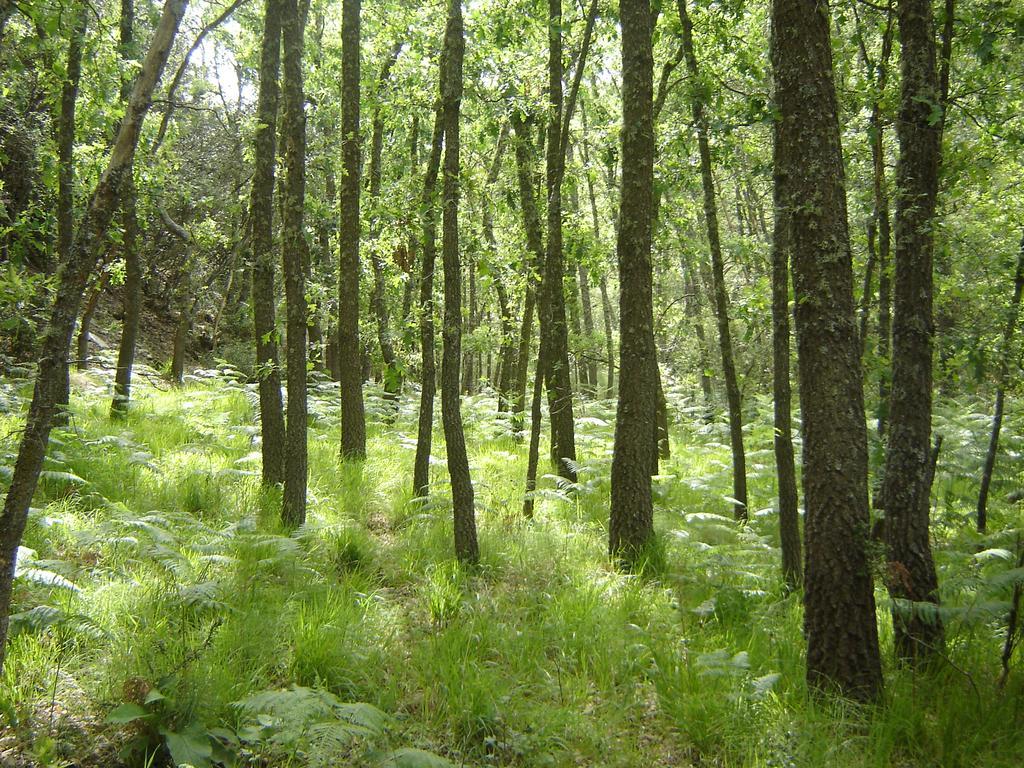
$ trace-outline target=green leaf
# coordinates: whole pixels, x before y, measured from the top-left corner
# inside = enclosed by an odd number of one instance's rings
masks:
[[[213,750],[208,734],[198,723],[191,723],[181,733],[160,729],[175,766],[187,765],[196,768],[211,768]]]
[[[105,722],[115,724],[125,724],[149,717],[149,713],[140,705],[130,702],[125,702],[113,709],[105,718]]]

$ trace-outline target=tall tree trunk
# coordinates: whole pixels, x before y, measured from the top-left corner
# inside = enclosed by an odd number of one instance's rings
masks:
[[[998,449],[1003,414],[1006,384],[1008,379],[1012,350],[1012,344],[1024,289],[1024,238],[1022,238],[1016,269],[1014,283],[1014,290],[1004,330],[997,377],[997,386],[989,444],[986,455],[977,504],[976,524],[978,532],[985,533],[987,525],[987,500]]]
[[[87,281],[97,262],[118,204],[125,177],[130,172],[143,120],[149,107],[154,89],[162,73],[186,5],[185,0],[167,0],[139,74],[106,167],[97,184],[80,224],[67,260],[58,270],[58,285],[47,329],[42,340],[36,382],[13,473],[0,517],[0,670],[4,660],[17,549],[20,544],[46,451],[75,321]]]
[[[287,408],[282,521],[289,526],[298,526],[305,522],[308,466],[307,449],[307,344],[308,312],[306,298],[306,276],[309,254],[304,228],[306,132],[302,68],[305,13],[299,11],[299,0],[284,0],[282,24],[283,113],[282,126],[285,173],[282,236],[283,265],[286,301],[287,339]]]
[[[360,146],[359,131],[360,109],[360,0],[342,0],[342,139],[343,173],[340,191],[341,209],[339,272],[339,315],[338,350],[341,378],[341,456],[348,459],[363,459],[366,455],[366,430],[362,388],[362,351],[360,342],[359,325]]]
[[[563,286],[564,267],[562,240],[562,216],[561,191],[565,160],[565,147],[562,136],[563,107],[562,20],[561,0],[549,0],[548,34],[549,50],[548,79],[548,97],[549,101],[546,154],[547,180],[547,235],[544,270],[541,288],[545,296],[547,312],[541,314],[541,343],[540,360],[545,367],[551,426],[551,449],[559,474],[572,482],[576,480],[575,466],[576,454],[565,301]],[[584,62],[582,56],[576,67],[582,67]]]
[[[514,106],[511,115],[511,122],[516,136],[515,149],[520,206],[527,243],[527,248],[533,258],[526,268],[527,275],[522,322],[519,340],[517,376],[515,383],[513,412],[515,425],[521,427],[525,406],[534,313],[536,307],[538,316],[541,311],[538,301],[538,278],[543,269],[544,255],[543,239],[534,182],[532,141],[528,124]]]
[[[928,479],[931,440],[933,321],[932,230],[937,200],[941,139],[940,129],[931,113],[940,98],[931,0],[898,0],[898,16],[901,45],[901,106],[897,130],[900,146],[897,174],[895,281],[893,337],[893,371],[889,436],[883,484],[883,496],[886,513],[887,586],[896,603],[893,610],[894,638],[898,658],[916,663],[941,651],[944,635],[942,621],[933,610],[925,614],[905,601],[938,603],[938,584],[929,540],[930,486]]]
[[[474,494],[470,473],[461,413],[460,393],[461,333],[462,318],[461,301],[461,275],[458,226],[460,153],[460,109],[463,90],[463,60],[465,45],[461,0],[449,0],[444,46],[441,94],[444,130],[443,236],[444,306],[442,374],[442,417],[446,442],[448,471],[451,483],[454,513],[454,539],[456,556],[461,563],[475,564],[479,559],[474,506]]]
[[[627,128],[622,133],[622,178],[617,250],[620,282],[620,379],[611,474],[611,508],[609,534],[609,553],[628,567],[635,566],[654,534],[651,469],[655,462],[654,442],[657,374],[654,335],[651,247],[652,249],[654,160],[652,15],[649,0],[621,0],[623,121]]]
[[[122,222],[123,228],[122,249],[125,266],[122,306],[122,331],[119,345],[113,397],[111,405],[111,416],[116,416],[125,414],[130,400],[130,388],[142,305],[142,270],[138,244],[139,226],[137,214],[137,194],[133,172],[127,176],[122,194]],[[135,59],[134,30],[134,0],[122,0],[120,26],[120,58],[125,61]],[[121,101],[126,103],[130,97],[130,86],[127,80],[122,80]]]
[[[440,100],[436,106],[429,156],[423,183],[421,202],[422,218],[422,263],[419,287],[421,366],[421,395],[419,411],[417,446],[415,456],[413,490],[414,496],[426,496],[429,489],[429,462],[432,443],[434,403],[436,387],[434,304],[434,278],[436,255],[436,187],[439,170],[444,132],[444,117]],[[442,66],[440,76],[442,83],[446,72]]]
[[[56,217],[58,266],[69,259],[74,237],[74,150],[76,119],[75,115],[81,72],[82,49],[87,26],[88,14],[87,7],[83,4],[73,22],[68,48],[66,74],[61,90],[60,109],[57,122],[58,178],[58,192]],[[57,401],[58,408],[53,417],[55,426],[67,424],[70,389],[69,371],[65,370],[62,375],[61,388]]]
[[[772,288],[773,353],[774,451],[776,462],[779,524],[783,575],[787,588],[794,590],[798,588],[802,578],[801,551],[798,506],[798,496],[792,435],[792,400],[790,370],[789,266],[792,245],[791,220],[785,207],[787,194],[784,188],[788,178],[777,165],[773,188],[775,215],[775,226],[772,247]],[[779,123],[775,123],[774,130],[779,131]],[[776,135],[775,144],[780,143]]]
[[[275,267],[276,257],[273,239],[273,220],[281,33],[284,0],[266,0],[264,26],[262,39],[256,126],[254,130],[254,165],[249,207],[250,243],[251,250],[253,322],[256,350],[256,368],[259,389],[262,463],[262,482],[266,487],[284,482],[285,423],[282,398],[275,302]]]
[[[773,0],[771,11],[771,56],[779,114],[775,146],[775,175],[784,181],[780,209],[789,223],[798,348],[799,389],[803,432],[803,479],[806,516],[805,539],[805,635],[807,642],[807,680],[813,689],[831,689],[860,700],[875,700],[881,695],[882,681],[872,578],[866,551],[868,533],[867,450],[863,390],[853,298],[853,281],[836,92],[833,79],[828,7],[823,1],[810,6],[802,0]]]
[[[734,511],[736,519],[745,520],[748,515],[748,506],[743,435],[741,395],[735,366],[729,322],[728,298],[724,275],[724,261],[720,241],[717,204],[709,141],[709,123],[702,91],[703,87],[693,44],[692,25],[688,15],[685,0],[678,0],[678,10],[682,26],[682,40],[688,74],[693,81],[691,106],[697,131],[704,201],[704,212],[712,262],[713,292],[723,370],[727,396],[733,469],[733,496],[736,501]]]
[[[468,311],[466,319],[466,333],[472,335],[478,325],[477,288],[475,257],[471,254],[466,254],[466,270],[468,274],[467,290],[468,296]],[[463,353],[462,384],[462,391],[468,395],[474,394],[479,375],[475,367],[476,352],[472,351]]]
[[[372,123],[369,180],[369,191],[372,220],[370,235],[372,246],[370,250],[374,279],[371,303],[377,322],[378,341],[384,367],[383,374],[384,396],[388,406],[385,421],[390,423],[396,414],[398,405],[398,396],[401,389],[401,376],[391,334],[386,295],[386,279],[384,263],[378,243],[381,230],[382,211],[378,210],[380,204],[384,123],[380,102],[388,85],[391,72],[403,45],[397,42],[392,48],[378,77],[376,93],[377,104],[374,109]]]

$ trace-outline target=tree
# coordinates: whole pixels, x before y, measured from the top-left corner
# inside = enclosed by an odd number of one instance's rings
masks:
[[[58,286],[46,332],[42,340],[35,386],[14,470],[0,518],[0,669],[4,659],[16,557],[48,444],[54,413],[60,393],[74,324],[87,281],[94,268],[118,205],[126,174],[130,173],[143,121],[150,105],[153,91],[162,73],[187,4],[185,0],[167,0],[134,86],[125,116],[122,121],[105,169],[94,190],[79,226],[68,259],[58,270]]]
[[[692,25],[688,14],[685,0],[677,0],[678,11],[682,27],[682,48],[691,82],[691,107],[697,132],[703,193],[704,213],[711,258],[713,296],[727,396],[733,468],[733,494],[735,501],[735,516],[743,521],[748,516],[745,452],[743,438],[742,409],[740,391],[733,353],[729,320],[728,297],[725,284],[724,263],[720,239],[717,204],[709,138],[709,121],[705,101],[706,85],[702,82],[693,42]]]
[[[262,482],[267,487],[284,482],[285,423],[281,391],[281,375],[278,353],[275,301],[275,268],[276,254],[273,241],[274,186],[275,178],[277,115],[278,111],[281,28],[284,11],[283,0],[266,0],[261,50],[256,126],[254,132],[254,165],[249,208],[254,331],[256,347],[256,366],[259,388],[262,464]]]
[[[651,247],[652,248],[654,156],[652,17],[649,0],[621,0],[620,15],[622,29],[623,97],[622,168],[618,241],[617,246],[620,289],[620,315],[619,386],[611,477],[610,553],[628,566],[635,565],[654,534],[650,470],[655,460],[655,444],[651,437],[655,433],[656,362],[654,336]]]
[[[360,106],[360,0],[342,0],[342,149],[343,175],[341,185],[341,248],[339,262],[339,314],[338,347],[341,393],[341,456],[348,459],[361,459],[366,457],[366,431],[362,387],[362,353],[359,330],[360,143],[359,132]]]
[[[803,481],[806,516],[805,627],[808,683],[816,689],[835,688],[854,699],[873,700],[880,696],[882,684],[872,579],[866,554],[868,522],[866,427],[857,330],[854,315],[852,266],[847,221],[845,189],[827,5],[820,1],[811,8],[799,0],[773,0],[771,12],[771,54],[778,125],[775,134],[775,177],[783,182],[779,209],[783,224],[788,224],[795,302],[803,450]]]
[[[893,324],[893,371],[883,495],[886,513],[887,588],[896,601],[893,612],[896,653],[902,660],[915,661],[932,656],[943,647],[943,623],[935,611],[921,611],[911,603],[923,602],[938,603],[938,584],[929,541],[931,449],[933,318],[933,231],[941,150],[941,106],[933,19],[930,0],[899,0],[897,7],[901,45],[901,106],[897,127],[900,149],[896,175],[894,319]]]
[[[444,309],[441,387],[442,391],[442,417],[446,443],[447,461],[453,499],[455,552],[461,563],[475,564],[479,558],[474,507],[474,494],[470,473],[461,412],[460,385],[462,313],[461,300],[461,271],[459,245],[460,108],[463,91],[463,63],[465,44],[461,0],[449,0],[442,63],[441,95],[444,131],[442,242],[445,305]]]
[[[429,489],[429,466],[432,443],[434,402],[436,390],[434,280],[436,256],[436,231],[437,223],[436,200],[436,189],[444,137],[444,117],[440,97],[436,105],[429,157],[423,182],[421,202],[422,236],[422,257],[419,305],[420,311],[421,377],[421,392],[414,471],[413,490],[414,496],[425,496]],[[443,80],[445,72],[443,65],[439,76]]]
[[[122,217],[123,231],[122,244],[125,267],[122,309],[122,331],[119,346],[111,410],[112,417],[124,415],[130,401],[130,392],[142,302],[142,267],[138,244],[139,226],[137,212],[137,197],[133,171],[127,177],[122,203]],[[127,61],[134,58],[134,0],[122,0],[120,38],[121,58]],[[123,79],[121,93],[121,101],[126,103],[130,96],[130,83]]]
[[[306,268],[309,258],[304,229],[306,138],[302,68],[305,14],[300,12],[297,0],[284,0],[282,19],[283,108],[283,134],[285,169],[285,183],[283,193],[282,237],[287,321],[287,409],[282,520],[290,526],[302,525],[306,518],[307,465],[307,332]]]

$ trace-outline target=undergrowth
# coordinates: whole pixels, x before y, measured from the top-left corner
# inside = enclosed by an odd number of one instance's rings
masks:
[[[227,367],[198,373],[180,390],[161,389],[143,379],[127,419],[108,420],[105,375],[77,376],[71,427],[56,432],[19,558],[10,646],[0,686],[1,752],[39,765],[165,765],[172,759],[197,765],[538,766],[1018,766],[1023,743],[1020,670],[1002,691],[996,688],[1009,594],[1021,575],[1015,567],[1019,510],[1005,501],[992,506],[992,536],[971,534],[970,515],[987,422],[984,405],[949,403],[937,408],[936,428],[946,439],[934,490],[934,531],[949,643],[943,664],[923,674],[893,664],[887,598],[879,585],[879,625],[887,660],[885,702],[869,709],[809,696],[804,681],[800,596],[786,593],[779,574],[769,402],[752,403],[748,440],[752,509],[749,525],[732,521],[727,426],[711,422],[675,387],[668,392],[673,412],[672,454],[655,482],[658,547],[641,576],[622,575],[609,565],[605,547],[614,402],[585,402],[577,416],[581,456],[578,484],[543,478],[533,521],[520,517],[525,452],[486,394],[465,400],[482,554],[481,568],[467,573],[453,561],[450,502],[443,461],[434,461],[429,499],[410,496],[417,397],[408,391],[394,424],[382,424],[380,392],[368,390],[369,458],[364,464],[340,464],[338,386],[321,380],[311,387],[309,522],[295,532],[281,529],[278,493],[260,489],[255,390]],[[12,464],[28,382],[3,389],[3,464]],[[1023,481],[1011,462],[1003,460],[995,496],[1000,499]],[[1004,446],[1011,457],[1021,451],[1021,423],[1011,421]],[[443,436],[437,431],[435,455],[443,459]]]

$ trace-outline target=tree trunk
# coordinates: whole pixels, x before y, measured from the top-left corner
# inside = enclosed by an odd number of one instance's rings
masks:
[[[779,523],[783,576],[788,590],[797,590],[802,579],[801,548],[794,452],[792,440],[792,400],[790,372],[789,264],[792,244],[791,221],[785,207],[787,177],[778,166],[773,186],[775,217],[775,226],[772,247],[772,292],[773,350],[774,450],[776,466]],[[774,128],[777,132],[780,126],[777,122]]]
[[[283,0],[266,0],[264,28],[262,39],[256,126],[254,130],[254,166],[249,208],[252,278],[253,323],[256,351],[256,370],[259,386],[262,465],[262,482],[266,487],[284,482],[285,425],[282,398],[275,302],[275,252],[273,238],[273,218],[281,35]]]
[[[547,235],[544,270],[541,286],[547,311],[541,313],[541,346],[540,359],[545,366],[551,431],[551,451],[559,474],[572,482],[576,480],[574,468],[576,457],[572,393],[570,378],[568,338],[563,280],[565,267],[563,258],[561,189],[565,160],[565,147],[562,137],[563,108],[562,23],[561,0],[549,0],[548,37],[549,44],[548,93],[549,100],[546,155],[547,179]],[[584,64],[581,56],[577,68]]]
[[[803,480],[806,515],[805,538],[805,635],[807,642],[807,678],[812,689],[834,689],[857,700],[874,701],[881,695],[882,681],[872,578],[866,551],[868,532],[867,453],[863,390],[853,298],[853,281],[836,92],[833,80],[828,8],[824,3],[811,6],[801,0],[773,0],[771,14],[771,54],[779,119],[776,129],[775,175],[784,181],[780,210],[789,223],[798,348],[799,389],[803,432]]]
[[[691,22],[688,15],[685,0],[678,0],[678,10],[682,24],[682,40],[688,73],[692,81],[692,112],[697,131],[704,201],[704,212],[712,262],[713,294],[729,413],[730,439],[732,452],[734,512],[737,519],[744,520],[748,518],[748,506],[743,435],[741,395],[734,361],[729,320],[728,298],[724,275],[724,262],[720,241],[718,216],[709,140],[709,124],[698,65],[694,50]]]
[[[602,305],[602,314],[604,326],[607,361],[607,379],[606,397],[614,397],[615,391],[615,353],[613,333],[613,326],[614,322],[612,304],[609,295],[606,274],[602,274],[599,283]]]
[[[363,459],[366,455],[366,430],[362,388],[362,350],[360,342],[359,325],[360,146],[359,131],[360,105],[360,0],[342,0],[342,138],[343,174],[340,190],[341,212],[339,271],[339,313],[338,352],[341,377],[341,456],[347,459]]]
[[[445,305],[444,310],[442,376],[442,415],[447,451],[447,464],[451,483],[454,514],[454,539],[456,556],[461,563],[476,564],[479,559],[474,507],[474,493],[471,480],[461,413],[460,393],[461,333],[462,329],[461,290],[461,275],[458,226],[460,153],[460,110],[463,88],[463,59],[465,47],[461,0],[449,0],[443,57],[444,65],[441,90],[445,143],[444,152],[443,217],[443,260]]]
[[[380,102],[390,79],[390,74],[403,45],[399,43],[392,47],[378,78],[376,93],[377,104],[374,109],[372,124],[369,182],[370,205],[372,215],[370,237],[372,245],[370,251],[374,279],[371,303],[377,322],[378,339],[384,368],[383,372],[384,398],[388,407],[384,421],[390,423],[397,413],[399,393],[401,389],[401,376],[391,334],[386,295],[386,279],[384,263],[378,242],[381,230],[382,212],[378,210],[380,204],[384,123]]]
[[[57,121],[58,183],[57,209],[56,213],[58,266],[68,260],[73,243],[74,231],[74,148],[76,120],[75,114],[81,73],[82,48],[87,27],[88,15],[86,8],[83,4],[75,18],[68,47],[66,74],[61,90],[60,109]],[[54,425],[67,425],[70,390],[69,370],[65,370],[62,375],[61,390],[58,397],[58,408],[54,415]]]
[[[421,366],[421,395],[419,412],[417,445],[415,457],[413,489],[414,496],[426,496],[429,490],[429,463],[432,441],[434,404],[436,383],[434,305],[434,278],[436,255],[436,186],[439,170],[444,132],[444,117],[440,100],[435,108],[434,124],[427,166],[424,178],[421,201],[422,219],[422,263],[419,287]],[[442,66],[440,76],[442,83],[445,74]]]
[[[526,271],[527,275],[521,331],[519,339],[517,377],[515,383],[513,414],[517,428],[521,428],[525,405],[532,337],[534,309],[541,314],[541,308],[538,304],[538,279],[543,270],[544,248],[534,182],[532,141],[527,123],[517,109],[512,107],[511,122],[516,136],[515,149],[520,206],[527,243],[527,249],[533,255],[532,264],[527,265]]]
[[[611,474],[611,508],[609,532],[609,553],[629,568],[636,565],[654,534],[651,469],[655,462],[654,442],[657,374],[654,335],[651,249],[652,245],[654,161],[652,17],[649,0],[621,0],[623,121],[626,128],[622,133],[622,177],[617,250],[620,286],[620,379]]]
[[[931,441],[933,322],[932,230],[937,198],[941,140],[940,129],[931,113],[940,99],[931,0],[898,0],[898,16],[901,45],[901,104],[897,130],[900,146],[897,174],[895,281],[893,336],[893,372],[888,445],[882,491],[886,512],[887,588],[896,603],[893,610],[894,642],[898,658],[915,663],[941,652],[944,639],[942,620],[931,610],[925,614],[903,601],[939,603],[938,584],[929,539],[930,485],[927,481]]]
[[[282,244],[286,305],[287,343],[287,406],[282,521],[288,527],[298,526],[305,523],[308,467],[307,446],[307,344],[308,314],[306,296],[306,266],[310,260],[304,229],[306,133],[302,68],[305,14],[300,12],[298,0],[284,0],[282,27],[283,110],[282,131],[285,170],[282,224]]]
[[[1012,351],[1012,342],[1016,327],[1024,285],[1024,238],[1022,238],[1016,269],[1014,283],[1014,290],[1003,335],[997,378],[997,385],[991,432],[978,496],[976,524],[978,532],[985,533],[987,525],[987,500],[998,449],[1003,413],[1006,385],[1008,380]]]
[[[75,320],[87,281],[97,262],[117,206],[125,177],[130,171],[143,120],[148,110],[153,92],[163,70],[186,5],[185,0],[167,0],[136,82],[107,165],[97,184],[80,224],[66,263],[59,268],[57,289],[47,329],[42,340],[35,386],[13,473],[0,517],[0,670],[5,651],[17,549],[20,544],[47,447],[57,400],[60,392]]]

